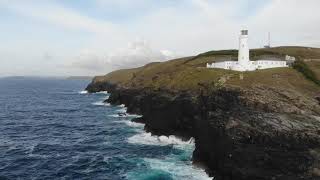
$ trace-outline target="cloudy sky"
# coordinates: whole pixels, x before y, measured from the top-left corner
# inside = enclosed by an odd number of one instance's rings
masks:
[[[151,61],[161,61],[176,57],[192,55],[211,50],[237,48],[239,30],[245,28],[249,29],[251,47],[261,47],[266,43],[268,31],[272,36],[272,45],[299,45],[320,47],[320,0],[314,0],[163,0],[12,0],[0,0],[0,76],[23,75],[55,76],[78,75],[89,75],[104,74],[115,69],[139,66]]]

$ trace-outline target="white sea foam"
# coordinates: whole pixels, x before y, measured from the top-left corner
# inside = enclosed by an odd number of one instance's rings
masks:
[[[102,101],[100,101],[92,103],[92,105],[99,106],[110,106],[110,104],[108,103],[106,103]]]
[[[127,108],[123,108],[115,111],[121,113],[126,113],[127,112]]]
[[[118,118],[127,117],[125,116],[121,116],[117,114],[112,114],[107,116],[111,117]]]
[[[80,94],[88,94],[88,91],[84,90],[82,91],[77,92]]]
[[[177,137],[172,135],[168,137],[166,136],[152,136],[152,134],[150,133],[142,132],[142,133],[135,135],[127,139],[129,140],[126,140],[130,143],[135,144],[154,145],[162,146],[171,145],[178,145],[177,147],[179,147],[179,145],[192,145],[194,144],[194,139],[192,138],[188,141],[184,141]]]
[[[123,113],[125,113],[125,115],[115,114],[108,115],[108,116],[113,117],[118,117],[122,118],[126,117],[133,118],[138,118],[143,116],[132,114],[128,114],[124,112],[120,112]]]
[[[123,104],[119,105],[116,107],[120,107],[124,108],[126,106]]]
[[[132,114],[128,114],[127,118],[128,117],[137,118],[141,118],[142,116],[143,115]]]
[[[89,92],[85,90],[81,90],[83,91],[80,91],[77,93],[82,94],[89,94]],[[102,91],[101,92],[97,92],[94,94],[110,94],[106,91]]]
[[[163,159],[156,159],[144,158],[144,160],[150,167],[152,169],[160,170],[172,174],[170,175],[174,177],[174,179],[183,180],[211,180],[212,178],[213,177],[210,178],[203,169],[198,168],[192,165],[191,162],[188,163],[184,161],[180,161],[176,159],[178,158],[174,156],[170,156]]]
[[[140,123],[133,122],[129,120],[118,120],[113,122],[117,123],[121,123],[125,124],[130,127],[137,128],[138,128],[142,130],[143,130],[144,124]]]
[[[96,92],[96,94],[110,94],[106,91],[99,91],[101,92]]]
[[[144,124],[140,123],[138,123],[130,121],[126,121],[125,124],[131,127],[139,128],[143,128],[144,126]]]

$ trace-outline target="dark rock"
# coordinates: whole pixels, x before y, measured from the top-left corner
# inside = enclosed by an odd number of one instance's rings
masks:
[[[116,85],[111,83],[95,81],[95,79],[93,79],[93,82],[89,84],[86,88],[86,89],[89,93],[93,93],[103,91],[109,90],[108,91],[114,90],[116,89]]]
[[[240,90],[223,88],[208,94],[193,95],[189,93],[172,93],[164,91],[153,91],[145,89],[127,89],[108,84],[98,84],[96,88],[94,84],[89,85],[87,89],[91,91],[100,90],[106,90],[112,94],[107,101],[112,104],[125,104],[128,108],[128,112],[144,115],[143,117],[134,119],[134,122],[145,123],[145,129],[157,135],[177,135],[187,139],[194,136],[196,147],[193,156],[194,163],[205,165],[208,169],[208,173],[219,180],[293,180],[313,180],[320,179],[320,119],[311,113],[318,111],[303,109],[308,107],[294,104],[290,107],[290,101],[285,97],[274,104],[281,104],[276,108],[271,104],[259,99],[246,99]],[[292,113],[301,111],[309,112],[312,114]],[[272,102],[269,98],[267,102]]]
[[[140,118],[133,118],[131,121],[133,122],[145,124],[146,122],[144,118],[142,117],[138,117]]]
[[[318,102],[320,106],[320,96],[316,96],[318,97],[315,98]]]

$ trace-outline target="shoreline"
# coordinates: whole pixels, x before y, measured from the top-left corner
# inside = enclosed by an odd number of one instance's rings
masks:
[[[146,131],[145,126],[146,124],[142,122],[137,122],[134,120],[138,119],[143,118],[141,115],[137,114],[129,113],[127,108],[124,104],[116,105],[111,103],[110,106],[114,106],[123,107],[122,112],[126,112],[127,116],[125,117],[132,117],[132,119],[128,120],[128,122],[137,124],[135,125],[125,123],[130,127],[133,128],[138,128],[142,126],[143,126],[143,130],[142,128],[143,133],[141,134],[145,134],[149,135],[149,134],[152,139],[149,143],[145,136],[143,140],[147,142],[136,142],[131,139],[133,139],[137,136],[142,135],[138,133],[135,135],[130,137],[127,139],[128,143],[149,145],[164,146],[170,145],[174,146],[178,146],[174,148],[180,149],[179,146],[180,146],[184,147],[186,145],[195,146],[194,138],[192,137],[188,139],[184,137],[180,137],[176,135],[156,135],[151,132]],[[191,166],[193,170],[198,171],[203,171],[207,176],[206,180],[207,179],[211,179],[215,177],[209,175],[209,168],[207,167],[203,164],[199,163],[195,163],[191,157],[190,161],[189,161]],[[155,140],[151,137],[156,137],[156,138],[158,142],[152,142]],[[182,150],[187,151],[186,149],[182,148],[181,147]],[[184,165],[188,166],[188,163]],[[106,98],[105,103],[107,100]],[[122,116],[117,116],[120,117]]]
[[[222,180],[235,178],[241,180],[253,180],[257,179],[266,180],[275,177],[279,177],[279,179],[290,179],[294,180],[303,179],[311,180],[317,177],[315,169],[318,156],[309,152],[311,150],[317,152],[317,147],[320,147],[320,141],[317,135],[317,129],[320,125],[316,119],[310,116],[301,114],[292,114],[276,112],[259,105],[254,106],[240,98],[239,92],[228,89],[222,89],[209,96],[204,95],[196,98],[194,95],[186,93],[175,94],[164,91],[153,91],[123,88],[116,85],[107,83],[97,84],[91,83],[87,89],[90,93],[105,90],[111,93],[107,101],[105,102],[116,105],[125,104],[127,108],[127,113],[142,114],[142,118],[145,123],[145,130],[155,135],[166,136],[172,135],[189,138],[194,136],[195,140],[195,149],[193,153],[192,162],[208,168],[206,171],[211,177],[215,174],[215,179]],[[308,126],[308,123],[312,123],[314,127]],[[303,135],[299,134],[300,131],[305,131]],[[241,165],[235,162],[243,162]],[[291,127],[286,125],[291,123]]]

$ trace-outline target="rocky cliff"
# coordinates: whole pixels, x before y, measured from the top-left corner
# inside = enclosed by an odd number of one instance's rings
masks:
[[[273,179],[277,180],[320,179],[320,107],[317,99],[320,89],[316,84],[304,78],[302,74],[290,68],[259,71],[248,73],[239,73],[226,71],[202,69],[201,65],[207,61],[207,57],[203,58],[196,58],[192,57],[161,63],[153,63],[137,69],[123,70],[114,72],[102,77],[96,77],[86,89],[90,92],[107,91],[112,94],[107,101],[113,104],[125,104],[128,108],[128,112],[142,114],[142,118],[135,120],[145,123],[145,129],[156,135],[176,135],[185,138],[195,137],[196,148],[193,154],[194,163],[207,167],[208,173],[220,180],[266,180]]]

